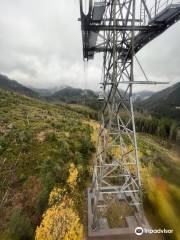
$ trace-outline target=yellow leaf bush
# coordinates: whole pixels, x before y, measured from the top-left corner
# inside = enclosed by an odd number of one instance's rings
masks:
[[[62,202],[60,204],[50,207],[43,216],[43,219],[40,226],[36,228],[36,235],[35,239],[38,240],[79,240],[83,239],[83,227],[78,216],[74,210],[73,209],[73,205],[72,201],[66,198],[64,198]]]
[[[74,202],[68,197],[65,189],[57,188],[59,187],[54,187],[53,191],[50,193],[49,200],[49,205],[50,207],[43,216],[43,219],[39,227],[37,227],[36,232],[35,240],[83,240],[83,226],[80,222],[80,219],[78,215],[74,210]],[[77,184],[78,172],[74,164],[70,164],[69,175],[67,180],[69,187],[74,191],[76,184]]]
[[[52,206],[56,204],[60,203],[64,196],[66,192],[65,189],[57,188],[59,187],[54,187],[53,192],[52,190],[49,196],[49,206]]]
[[[72,163],[71,163],[69,171],[69,176],[67,181],[69,185],[72,189],[76,186],[77,182],[78,175],[78,171],[74,164]]]

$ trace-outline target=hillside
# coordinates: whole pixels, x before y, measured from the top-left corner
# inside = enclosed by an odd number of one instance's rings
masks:
[[[0,240],[9,240],[22,239],[33,240],[36,234],[36,240],[57,239],[54,234],[61,231],[62,237],[59,239],[73,239],[68,236],[72,236],[76,239],[83,239],[83,229],[86,224],[86,199],[85,194],[87,186],[90,186],[92,170],[92,158],[95,150],[93,142],[96,140],[98,124],[89,119],[89,115],[86,109],[71,105],[59,104],[50,104],[42,101],[29,98],[18,94],[0,90],[0,167],[1,171],[0,180]],[[138,134],[139,157],[141,162],[141,170],[143,186],[146,215],[154,228],[173,228],[175,231],[174,235],[178,240],[179,232],[178,227],[179,197],[180,191],[178,180],[180,176],[180,153],[177,145],[173,143],[145,134]]]
[[[97,95],[94,91],[90,90],[85,90],[69,87],[63,86],[59,88],[45,89],[28,88],[26,87],[14,80],[11,80],[6,76],[0,74],[0,89],[6,90],[12,92],[18,93],[29,97],[37,98],[50,102],[62,103],[63,102],[69,104],[74,104],[83,105],[87,106],[96,110],[99,108],[99,104],[97,100]]]
[[[180,103],[180,82],[178,82],[178,83],[152,95],[151,97],[139,103],[139,107],[159,117],[164,116],[162,117],[166,117],[180,119],[180,109],[179,111]]]
[[[60,90],[66,88],[67,86],[65,85],[63,85],[59,87],[47,88],[37,88],[31,87],[32,90],[37,93],[42,97],[48,97],[52,95]]]
[[[150,97],[155,93],[151,91],[138,91],[140,92],[135,92],[133,95],[135,101],[142,101],[149,98]]]
[[[179,145],[168,141],[163,141],[156,137],[150,135],[144,134],[138,134],[138,142],[139,156],[141,163],[141,173],[143,186],[144,202],[144,206],[147,218],[151,224],[152,228],[156,229],[163,228],[169,229],[173,229],[174,231],[172,235],[164,235],[162,239],[173,240],[180,240],[180,231],[179,227],[180,217],[180,204],[179,206],[180,198],[180,185],[179,181],[180,177],[180,152]]]
[[[51,211],[53,196],[57,191],[61,191],[61,201],[64,197],[63,211],[70,213],[71,221],[74,227],[81,228],[83,221],[83,213],[84,191],[89,175],[89,169],[88,162],[94,150],[93,144],[91,141],[91,134],[92,130],[90,126],[86,124],[87,120],[83,114],[78,114],[75,110],[71,110],[64,105],[55,105],[26,97],[21,95],[0,90],[0,188],[0,240],[30,239],[34,239],[35,230],[42,220],[42,215],[47,208]],[[62,226],[66,229],[66,234],[70,230],[71,224]]]
[[[98,103],[97,99],[98,97],[96,93],[94,91],[90,90],[86,90],[75,88],[70,87],[66,87],[58,91],[52,95],[48,98],[46,99],[53,101],[59,102],[64,102],[70,104],[75,104],[86,105],[92,108],[97,109],[98,109]]]
[[[0,74],[0,89],[8,90],[8,91],[20,93],[20,94],[25,95],[31,97],[33,97],[38,98],[39,94],[35,92],[29,88],[26,87],[14,80],[9,79],[7,76]]]
[[[8,90],[8,91],[20,93],[20,94],[35,98],[40,98],[49,102],[70,104],[83,105],[90,107],[91,109],[98,110],[100,109],[100,105],[101,103],[97,101],[98,97],[97,93],[91,90],[85,90],[71,87],[63,86],[58,91],[58,88],[44,89],[28,88],[17,82],[18,81],[11,80],[7,77],[3,75],[0,75],[0,89]],[[145,113],[149,113],[157,117],[163,117],[175,119],[180,120],[180,109],[179,111],[180,103],[180,83],[178,83],[161,91],[153,94],[153,92],[149,91],[141,91],[134,94],[135,107],[139,111],[144,111]]]

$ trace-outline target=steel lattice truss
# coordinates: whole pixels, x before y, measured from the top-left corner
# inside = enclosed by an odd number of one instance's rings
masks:
[[[112,49],[112,51],[105,52],[104,57],[104,78],[103,85],[105,104],[103,109],[101,130],[100,131],[97,157],[94,172],[93,186],[92,191],[94,192],[93,219],[94,225],[97,226],[98,217],[104,216],[108,206],[114,198],[125,199],[131,206],[136,208],[138,212],[142,213],[141,186],[139,173],[137,149],[134,121],[132,102],[132,84],[127,84],[127,89],[123,92],[118,89],[119,83],[123,81],[133,82],[133,57],[132,38],[134,38],[134,31],[116,31],[116,29],[112,31],[105,31],[103,36],[106,49]],[[111,3],[106,9],[104,19],[113,19],[109,21],[112,26],[116,25],[116,19],[125,19],[124,26],[131,26],[135,25],[135,21],[129,19],[135,19],[133,9],[136,7],[132,5],[132,1],[127,1],[122,5],[116,1]],[[118,54],[117,49],[127,49],[129,50],[119,52]]]
[[[93,229],[98,229],[100,220],[106,216],[109,207],[114,199],[125,202],[133,211],[138,222],[142,224],[144,219],[142,198],[142,194],[138,156],[132,96],[132,90],[133,84],[140,83],[134,79],[134,68],[135,54],[145,45],[164,31],[179,19],[180,15],[180,5],[176,4],[172,5],[169,1],[151,1],[152,5],[148,5],[145,0],[116,0],[94,1],[96,2],[89,1],[89,12],[85,15],[83,12],[83,5],[81,0],[80,0],[83,47],[84,58],[88,60],[93,58],[95,52],[103,52],[103,75],[102,86],[103,92],[101,98],[103,104],[96,158],[94,165],[92,187],[90,191],[92,198],[90,203],[92,211],[91,225]]]

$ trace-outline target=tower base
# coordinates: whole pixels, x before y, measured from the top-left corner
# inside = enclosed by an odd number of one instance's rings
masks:
[[[160,239],[155,236],[155,235],[144,233],[141,235],[136,235],[135,230],[137,227],[141,227],[144,229],[151,229],[151,228],[146,218],[144,216],[144,218],[143,224],[138,223],[141,221],[139,221],[140,217],[136,213],[135,216],[127,216],[125,219],[126,225],[125,227],[115,228],[110,228],[108,224],[108,221],[106,217],[99,219],[98,225],[98,229],[94,229],[92,228],[93,222],[92,203],[93,203],[94,195],[90,190],[88,187],[88,240],[92,239],[93,240],[102,240],[100,239],[107,240],[132,240],[141,239],[145,240],[147,239],[152,240]]]

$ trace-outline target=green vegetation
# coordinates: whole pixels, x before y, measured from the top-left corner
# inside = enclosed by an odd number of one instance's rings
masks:
[[[150,97],[143,101],[138,103],[137,106],[137,107],[145,112],[148,112],[147,111],[153,115],[159,118],[163,118],[163,117],[167,118],[176,119],[178,122],[180,119],[180,112],[179,108],[180,104],[180,82],[177,83],[165,89],[154,94]]]
[[[78,114],[82,114],[88,118],[96,120],[98,120],[98,115],[97,111],[96,111],[89,107],[75,104],[70,104],[72,105],[68,105],[67,108],[71,110],[80,113]]]
[[[31,223],[29,219],[26,215],[24,215],[20,209],[15,209],[11,217],[9,225],[9,234],[11,239],[18,240],[25,240],[23,239],[31,240],[33,237],[33,229]]]
[[[0,240],[22,240],[27,239],[45,240],[52,231],[58,214],[58,221],[67,224],[57,224],[57,233],[63,232],[62,239],[79,240],[83,232],[83,225],[86,225],[85,213],[85,190],[89,181],[92,155],[95,150],[93,142],[97,136],[98,123],[90,119],[97,119],[97,113],[88,107],[76,105],[52,104],[36,100],[13,93],[0,90]],[[178,240],[180,236],[178,225],[180,213],[179,203],[180,199],[180,188],[179,184],[180,172],[179,150],[177,144],[177,137],[179,126],[174,120],[160,119],[138,113],[136,119],[137,130],[144,134],[138,134],[139,152],[142,168],[141,167],[144,193],[145,209],[150,222],[155,227],[174,229],[174,239]],[[126,213],[121,210],[130,211],[115,201],[108,213],[108,222],[113,227],[124,226],[123,216]],[[56,235],[53,239],[60,239]]]
[[[97,100],[98,97],[96,93],[91,90],[85,89],[87,90],[77,89],[79,88],[66,87],[56,92],[52,95],[46,98],[47,100],[55,102],[64,102],[68,104],[82,104],[91,108],[97,110],[99,109],[100,105]]]
[[[12,93],[0,90],[0,131],[1,135],[0,142],[0,167],[1,171],[0,178],[0,239],[20,239],[33,239],[33,237],[36,226],[40,224],[44,212],[48,207],[48,203],[49,195],[55,186],[66,189],[70,198],[70,192],[67,181],[69,176],[69,170],[72,162],[77,169],[78,173],[77,180],[78,184],[77,186],[78,194],[75,203],[78,210],[77,214],[82,216],[83,208],[82,202],[84,197],[84,189],[89,177],[89,160],[95,149],[91,139],[92,128],[86,123],[87,119],[83,114],[80,114],[64,105],[56,105],[50,104]],[[20,232],[16,230],[22,228]]]
[[[147,215],[151,223],[154,228],[165,228],[174,230],[174,234],[170,236],[164,236],[164,239],[171,240],[169,239],[174,239],[178,240],[180,237],[179,225],[180,217],[180,207],[178,203],[180,202],[180,187],[179,183],[180,175],[180,153],[176,144],[168,142],[163,140],[163,141],[149,135],[141,134],[138,139],[139,145],[139,152],[142,168],[142,178],[144,190],[144,194],[145,208]]]
[[[168,140],[179,143],[180,138],[180,122],[175,119],[168,118],[162,117],[159,118],[149,114],[148,112],[144,113],[135,111],[135,119],[136,131],[140,133],[150,134],[158,137],[159,138],[166,140]],[[128,118],[129,119],[125,113],[123,112],[121,112],[121,116],[124,121],[124,122],[128,122]],[[129,123],[129,128],[132,129],[132,125],[130,124]]]
[[[164,139],[176,141],[178,140],[178,135],[180,127],[179,123],[176,121],[172,119],[162,118],[158,118],[151,116],[147,115],[137,114],[136,121],[136,128],[138,132],[148,133]]]
[[[132,209],[128,206],[126,202],[122,201],[120,202],[116,200],[114,200],[108,210],[107,213],[108,225],[109,223],[110,228],[113,228],[126,227],[125,217],[128,216],[132,215]]]

